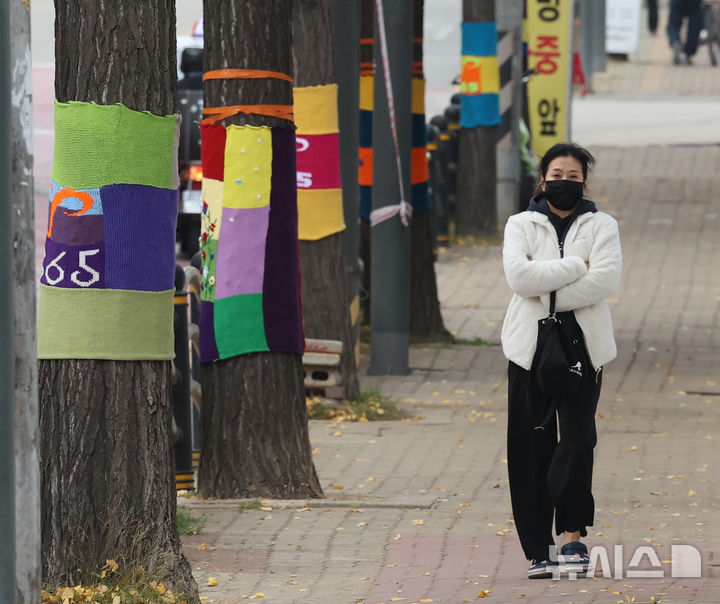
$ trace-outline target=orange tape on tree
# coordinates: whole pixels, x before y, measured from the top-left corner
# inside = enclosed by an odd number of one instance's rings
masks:
[[[293,121],[293,105],[234,105],[236,106],[208,107],[203,109],[203,115],[209,116],[200,122],[201,125],[210,124],[214,124],[220,120],[229,118],[242,113],[268,116],[286,120]]]
[[[208,71],[203,74],[203,81],[207,80],[216,79],[278,79],[287,81],[293,83],[293,78],[286,74],[274,71],[250,69],[220,69],[218,70],[212,70]]]

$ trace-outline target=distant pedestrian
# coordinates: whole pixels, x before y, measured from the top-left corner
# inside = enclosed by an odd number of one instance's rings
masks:
[[[651,34],[654,35],[656,34],[658,23],[658,0],[647,0],[648,16],[648,28]]]
[[[673,63],[678,66],[682,61],[691,66],[693,56],[697,50],[702,24],[701,0],[670,0],[670,11],[667,31],[670,45],[673,51]],[[684,20],[688,21],[684,46],[681,40],[681,32]]]
[[[575,144],[561,143],[548,150],[540,164],[540,190],[531,200],[528,210],[509,218],[504,232],[503,263],[507,280],[513,292],[502,329],[502,348],[509,362],[507,457],[512,508],[516,528],[526,558],[531,561],[528,578],[551,578],[556,571],[586,572],[589,560],[587,547],[580,541],[594,521],[594,500],[591,490],[594,446],[596,442],[595,414],[600,392],[603,366],[617,356],[612,320],[606,299],[619,288],[622,261],[618,227],[614,218],[598,210],[593,202],[584,198],[588,173],[595,160],[589,152]],[[548,317],[552,296],[555,300],[557,317],[576,346],[579,360],[571,369],[581,375],[578,394],[560,399],[547,395],[538,381],[538,322]],[[556,533],[565,537],[557,559],[552,529],[554,515]],[[559,440],[556,426],[559,420]]]

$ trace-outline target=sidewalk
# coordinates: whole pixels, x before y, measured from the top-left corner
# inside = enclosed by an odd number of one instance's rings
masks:
[[[321,502],[272,502],[272,511],[239,511],[239,503],[186,501],[207,519],[201,534],[183,540],[207,602],[236,603],[260,593],[271,603],[441,602],[448,604],[477,600],[484,589],[493,602],[646,602],[717,602],[720,585],[720,538],[716,452],[720,419],[720,324],[719,320],[720,206],[714,196],[720,147],[645,148],[594,148],[599,163],[592,184],[593,198],[620,221],[625,263],[622,288],[612,303],[620,355],[607,369],[597,421],[599,433],[595,474],[596,521],[587,538],[590,546],[608,545],[611,565],[614,545],[624,545],[625,568],[637,546],[652,545],[669,576],[670,545],[691,544],[703,553],[702,579],[601,578],[597,580],[530,581],[511,519],[505,460],[506,362],[498,345],[500,324],[508,298],[498,247],[448,250],[436,265],[446,324],[463,340],[483,339],[492,345],[426,346],[411,350],[412,376],[362,379],[406,404],[419,421],[356,424],[313,421],[310,426],[317,468],[328,500]],[[218,587],[206,587],[208,575],[218,577]]]

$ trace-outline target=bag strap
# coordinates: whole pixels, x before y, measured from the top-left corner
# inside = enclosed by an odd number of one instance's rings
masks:
[[[551,316],[555,315],[556,299],[556,291],[552,291],[550,294],[550,302],[549,313]]]

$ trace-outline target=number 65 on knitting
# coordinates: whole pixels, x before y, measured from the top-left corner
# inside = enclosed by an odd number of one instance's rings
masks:
[[[83,250],[78,252],[78,262],[80,269],[73,271],[70,275],[70,281],[79,287],[86,288],[96,283],[100,280],[100,273],[87,264],[87,259],[90,257],[100,253],[100,249],[92,249],[88,250]],[[60,263],[68,252],[63,251],[47,264],[45,270],[45,278],[48,284],[54,286],[62,282],[65,278],[65,271]],[[80,278],[81,270],[87,272],[91,278],[84,280]],[[56,274],[54,278],[51,278],[50,273],[52,268]]]

